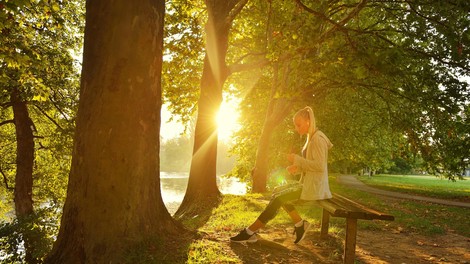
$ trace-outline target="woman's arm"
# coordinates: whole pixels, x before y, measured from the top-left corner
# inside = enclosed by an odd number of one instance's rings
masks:
[[[297,167],[298,172],[309,172],[307,171],[316,172],[323,172],[326,168],[325,164],[327,163],[327,154],[328,148],[326,140],[321,137],[316,137],[318,138],[314,138],[309,149],[312,159],[307,159],[302,157],[298,155],[295,155],[293,164]]]

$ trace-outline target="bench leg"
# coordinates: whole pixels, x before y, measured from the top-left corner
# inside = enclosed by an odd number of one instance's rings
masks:
[[[357,219],[346,218],[346,235],[344,253],[344,264],[354,264],[355,258],[356,239],[357,229]]]
[[[328,234],[329,224],[330,215],[328,211],[324,209],[323,208],[322,214],[321,225],[321,229],[320,238],[324,239],[327,238]]]

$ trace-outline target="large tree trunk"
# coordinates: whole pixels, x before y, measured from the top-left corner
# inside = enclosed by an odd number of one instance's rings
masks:
[[[33,178],[34,150],[33,123],[29,115],[27,104],[21,97],[20,91],[14,87],[11,94],[11,100],[14,118],[14,121],[16,132],[17,152],[16,157],[16,172],[14,194],[15,214],[18,219],[22,219],[34,213],[32,196]],[[23,235],[25,251],[25,259],[28,264],[36,263],[39,261],[34,258],[34,238],[30,235],[33,233],[24,233]]]
[[[163,38],[164,1],[139,1],[118,0],[114,1],[87,1],[83,67],[81,83],[81,90],[71,170],[67,195],[58,238],[46,263],[123,263],[129,249],[138,247],[142,241],[159,243],[161,237],[176,230],[178,226],[170,216],[161,198],[159,174],[159,140],[161,97],[161,73]],[[157,244],[146,246],[157,248],[162,246]]]
[[[266,187],[269,168],[269,148],[271,136],[275,129],[282,121],[288,114],[290,109],[291,103],[286,100],[282,98],[278,99],[273,98],[270,102],[267,111],[265,120],[259,142],[256,156],[255,167],[252,173],[253,186],[252,191],[254,193],[261,193],[266,192]]]
[[[217,184],[216,171],[217,145],[218,139],[216,121],[216,115],[220,107],[222,100],[222,88],[228,74],[228,70],[225,61],[228,44],[228,37],[233,19],[234,14],[238,13],[247,0],[231,0],[223,1],[211,0],[206,0],[206,4],[208,11],[208,21],[206,25],[206,52],[202,77],[200,87],[200,97],[198,101],[198,112],[195,130],[195,138],[188,185],[184,199],[175,215],[179,217],[191,217],[200,213],[200,209],[205,209],[199,205],[203,204],[209,206],[217,203],[220,194]],[[237,9],[236,13],[233,9]]]

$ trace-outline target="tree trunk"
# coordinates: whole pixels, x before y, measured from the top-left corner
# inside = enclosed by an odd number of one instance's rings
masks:
[[[252,173],[253,186],[252,191],[254,193],[261,193],[266,192],[266,187],[269,168],[269,147],[272,133],[273,133],[275,128],[279,125],[289,112],[291,103],[286,100],[282,98],[276,99],[272,98],[270,102],[268,108],[265,120],[259,142],[256,156],[255,167]]]
[[[258,147],[256,155],[255,166],[252,172],[252,179],[253,183],[252,190],[253,193],[262,193],[266,192],[266,188],[269,166],[269,149],[270,139],[273,132],[273,128],[274,128],[273,124],[268,124],[267,119],[264,123],[262,132],[258,143]]]
[[[138,1],[117,0],[115,1],[87,1],[83,67],[81,81],[81,90],[72,162],[67,195],[58,238],[51,253],[45,263],[123,263],[130,250],[138,248],[143,251],[148,247],[156,248],[161,247],[158,237],[177,231],[178,226],[170,216],[161,198],[159,172],[159,140],[161,97],[161,76],[163,36],[164,1]],[[140,248],[142,241],[150,241],[155,244]]]
[[[14,118],[14,122],[16,131],[16,140],[17,144],[16,159],[16,172],[14,194],[15,212],[17,219],[22,219],[29,216],[34,213],[32,195],[33,179],[34,149],[33,127],[33,123],[30,117],[26,103],[21,97],[19,90],[14,87],[11,94],[11,100]],[[34,258],[34,238],[30,236],[33,233],[24,233],[23,235],[25,251],[25,259],[27,263],[38,263],[38,260]]]
[[[229,17],[238,4],[247,2],[245,1],[236,0],[224,1],[211,1],[207,0],[206,4],[208,11],[208,21],[206,25],[206,52],[202,77],[200,87],[200,97],[198,101],[198,111],[195,129],[195,139],[189,177],[188,186],[182,203],[175,214],[178,217],[191,217],[199,214],[202,209],[201,204],[209,206],[215,204],[220,196],[220,192],[217,186],[216,170],[217,150],[218,135],[217,134],[216,115],[220,107],[222,100],[222,88],[228,74],[228,70],[225,61],[228,44],[228,37],[233,17]]]

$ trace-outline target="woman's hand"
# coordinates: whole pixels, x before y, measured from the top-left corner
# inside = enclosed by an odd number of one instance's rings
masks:
[[[296,155],[292,153],[288,154],[287,155],[287,160],[292,164],[294,161]]]
[[[295,165],[291,165],[286,168],[289,174],[293,175],[297,173],[298,167]]]

